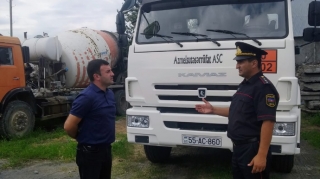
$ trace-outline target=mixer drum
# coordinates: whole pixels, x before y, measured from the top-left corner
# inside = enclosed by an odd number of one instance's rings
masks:
[[[63,32],[57,35],[62,47],[61,62],[65,64],[65,67],[69,70],[65,73],[66,77],[66,88],[82,88],[87,87],[90,82],[86,69],[89,62],[94,59],[103,59],[109,62],[110,66],[113,68],[116,64],[120,55],[117,39],[116,35],[109,32],[103,31],[94,30],[85,28],[73,30]]]

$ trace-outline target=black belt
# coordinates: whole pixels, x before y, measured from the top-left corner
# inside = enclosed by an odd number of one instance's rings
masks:
[[[260,141],[260,138],[258,137],[254,137],[256,138],[253,138],[245,140],[232,140],[232,143],[236,146],[246,144],[255,142]]]
[[[97,152],[103,150],[110,149],[111,147],[111,145],[109,144],[97,144],[93,145],[87,144],[78,144],[77,146],[77,150],[79,150],[85,152]]]

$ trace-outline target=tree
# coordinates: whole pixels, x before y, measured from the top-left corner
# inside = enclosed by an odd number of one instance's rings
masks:
[[[126,27],[126,32],[124,32],[128,35],[129,45],[133,44],[132,43],[132,41],[134,34],[134,30],[136,25],[138,12],[139,4],[137,4],[131,11],[126,13],[125,15]]]

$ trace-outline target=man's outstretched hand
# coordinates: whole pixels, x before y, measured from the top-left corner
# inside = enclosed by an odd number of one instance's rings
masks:
[[[202,97],[202,101],[206,104],[197,104],[195,107],[195,108],[199,113],[203,113],[208,114],[213,113],[213,106],[207,101],[203,98]]]

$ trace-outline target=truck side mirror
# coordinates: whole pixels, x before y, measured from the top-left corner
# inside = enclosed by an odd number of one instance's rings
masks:
[[[320,2],[316,1],[312,1],[314,2],[309,3],[308,16],[308,24],[311,26],[315,26],[313,27],[305,28],[303,32],[303,37],[304,41],[311,42],[309,43],[315,42],[319,42],[320,40],[320,29],[318,28],[316,28],[316,26],[320,26]]]
[[[116,19],[116,25],[118,34],[124,34],[126,29],[125,24],[125,18],[123,13],[122,12],[118,12]]]
[[[21,47],[22,51],[23,59],[24,63],[30,63],[30,54],[29,47],[27,46],[23,46]]]
[[[319,28],[315,28],[311,27],[312,28],[305,28],[303,32],[303,37],[304,41],[311,42],[319,42],[320,40],[320,30]]]
[[[149,39],[155,36],[153,35],[156,34],[160,31],[160,25],[158,21],[154,21],[154,22],[150,24],[144,29],[143,34],[144,34],[146,39]]]
[[[309,4],[308,15],[308,24],[311,26],[320,26],[320,2],[316,1],[314,1]]]

